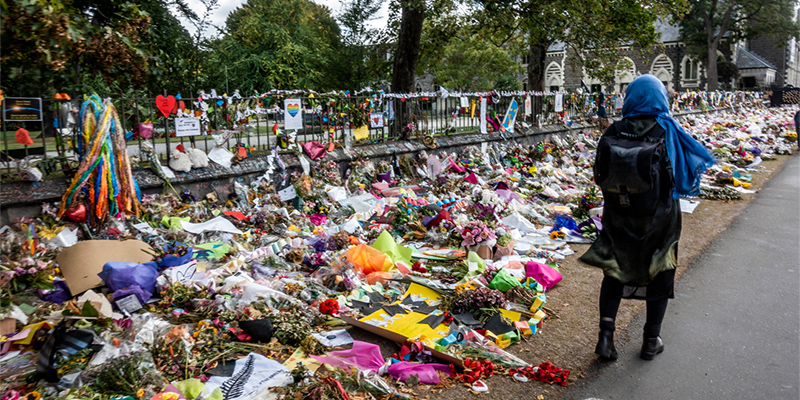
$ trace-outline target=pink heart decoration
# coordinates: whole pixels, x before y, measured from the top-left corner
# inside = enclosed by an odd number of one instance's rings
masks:
[[[172,96],[165,97],[159,94],[155,99],[156,106],[163,116],[166,118],[175,110],[176,104],[176,97]]]

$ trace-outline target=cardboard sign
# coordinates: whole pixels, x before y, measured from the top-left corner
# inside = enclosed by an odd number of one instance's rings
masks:
[[[65,281],[73,296],[95,287],[103,285],[103,281],[98,275],[102,270],[104,265],[109,261],[142,263],[151,261],[152,256],[144,251],[153,251],[149,244],[136,240],[89,240],[80,242],[62,251],[56,258]]]
[[[460,106],[461,108],[465,108],[469,107],[469,99],[466,97],[461,97],[460,100]]]
[[[42,102],[41,98],[10,98],[8,97],[3,100],[3,118],[6,122],[25,121],[42,121]]]
[[[284,129],[289,130],[295,130],[303,128],[303,121],[301,99],[286,99],[284,102],[284,112],[285,124]]]
[[[201,135],[201,129],[200,120],[195,118],[175,118],[175,128],[176,136],[180,137],[187,136],[196,136]]]

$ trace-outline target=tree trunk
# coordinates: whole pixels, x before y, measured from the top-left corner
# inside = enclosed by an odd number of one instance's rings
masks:
[[[527,69],[528,86],[528,90],[537,91],[545,91],[545,66],[547,46],[546,44],[540,43],[532,38],[530,40],[530,58]]]
[[[416,0],[403,0],[402,5],[401,27],[398,36],[398,45],[395,53],[391,87],[391,92],[404,94],[414,92],[416,70],[419,57],[421,35],[424,19],[425,5],[424,1]],[[410,101],[403,101],[395,98],[395,136],[402,134],[406,139],[410,134],[404,130],[410,119]]]
[[[391,84],[391,90],[395,93],[408,93],[414,91],[415,75],[420,49],[420,42],[425,10],[424,2],[419,1],[405,0],[402,4],[402,13],[400,30],[398,36],[398,45],[395,53],[393,73]]]
[[[708,47],[707,60],[706,70],[707,86],[707,91],[716,91],[718,88],[717,58],[717,52],[718,42],[715,40],[710,43]]]

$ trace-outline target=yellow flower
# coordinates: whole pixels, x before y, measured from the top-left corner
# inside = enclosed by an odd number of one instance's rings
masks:
[[[144,388],[140,389],[136,392],[136,396],[137,398],[141,398],[144,397],[145,393]]]

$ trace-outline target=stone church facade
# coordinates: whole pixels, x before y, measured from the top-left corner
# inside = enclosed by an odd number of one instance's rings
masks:
[[[660,46],[655,46],[651,52],[642,52],[636,48],[622,47],[622,56],[629,60],[629,69],[617,72],[612,86],[607,86],[585,73],[573,59],[576,55],[573,50],[568,48],[562,43],[557,43],[548,49],[545,65],[545,88],[551,91],[574,91],[582,87],[581,79],[591,91],[616,92],[623,92],[628,84],[639,75],[647,73],[653,74],[663,82],[669,91],[703,90],[707,89],[705,58],[699,58],[689,53],[686,46],[679,41],[679,27],[659,20],[656,24],[656,31],[660,33]],[[800,85],[800,57],[795,50],[800,50],[796,42],[792,40],[782,47],[776,39],[762,38],[753,41],[720,47],[718,54],[738,65],[740,73],[740,78],[725,85],[720,83],[720,89],[727,87],[734,89],[761,89],[788,84]],[[526,77],[522,77],[523,88],[528,89]]]

